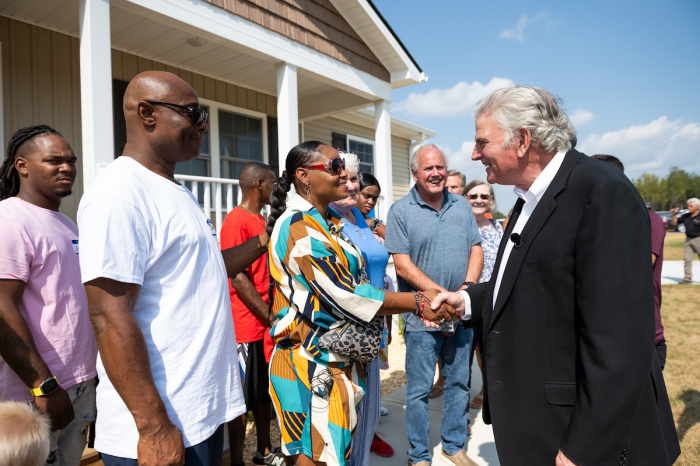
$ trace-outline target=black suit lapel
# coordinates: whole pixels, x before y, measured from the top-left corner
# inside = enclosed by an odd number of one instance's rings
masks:
[[[488,290],[484,304],[484,308],[483,318],[484,328],[489,328],[493,309],[493,297],[496,280],[501,263],[502,256],[506,245],[509,240],[510,235],[515,225],[524,205],[524,201],[522,198],[518,198],[511,214],[503,236],[499,245],[499,248],[489,284]]]
[[[498,293],[497,299],[489,325],[495,321],[507,302],[527,253],[535,238],[557,206],[556,197],[565,187],[569,174],[582,155],[574,149],[567,153],[559,170],[528,220],[521,234],[522,245],[518,248],[513,248],[506,264]],[[505,248],[505,242],[510,239],[504,237],[499,253],[499,261]],[[508,228],[510,234],[513,228]],[[493,277],[497,277],[495,270]],[[491,303],[494,295],[491,295]]]

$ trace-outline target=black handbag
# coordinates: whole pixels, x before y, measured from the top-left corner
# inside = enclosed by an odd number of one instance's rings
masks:
[[[317,329],[318,335],[318,348],[329,350],[348,357],[354,360],[365,363],[370,362],[378,357],[384,329],[384,316],[376,316],[365,324],[347,320],[339,321],[327,330]],[[359,272],[358,285],[370,283],[364,268],[364,260],[362,254],[347,235],[337,230],[334,224],[329,223],[329,230],[340,237],[355,249],[362,262],[362,267]]]

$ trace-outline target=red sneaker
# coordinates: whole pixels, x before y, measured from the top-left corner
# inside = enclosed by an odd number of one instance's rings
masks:
[[[372,441],[370,451],[373,452],[379,456],[384,457],[390,457],[394,454],[394,450],[389,444],[384,441],[375,433]]]

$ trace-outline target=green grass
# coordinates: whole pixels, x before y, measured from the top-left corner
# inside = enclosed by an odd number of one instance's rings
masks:
[[[662,287],[663,299],[661,311],[668,351],[666,366],[664,370],[664,376],[678,434],[681,441],[682,455],[675,464],[679,466],[700,465],[700,365],[697,358],[700,352],[700,286],[667,285]]]

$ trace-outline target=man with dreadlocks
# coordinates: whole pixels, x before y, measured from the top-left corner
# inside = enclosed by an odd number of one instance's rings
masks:
[[[10,140],[6,158],[0,169],[0,281],[0,401],[29,402],[51,418],[51,449],[46,464],[78,466],[86,443],[85,431],[95,416],[96,343],[89,319],[86,294],[81,282],[78,255],[78,231],[76,225],[58,210],[62,199],[70,194],[76,175],[76,157],[67,141],[50,126],[41,125],[20,129]]]

